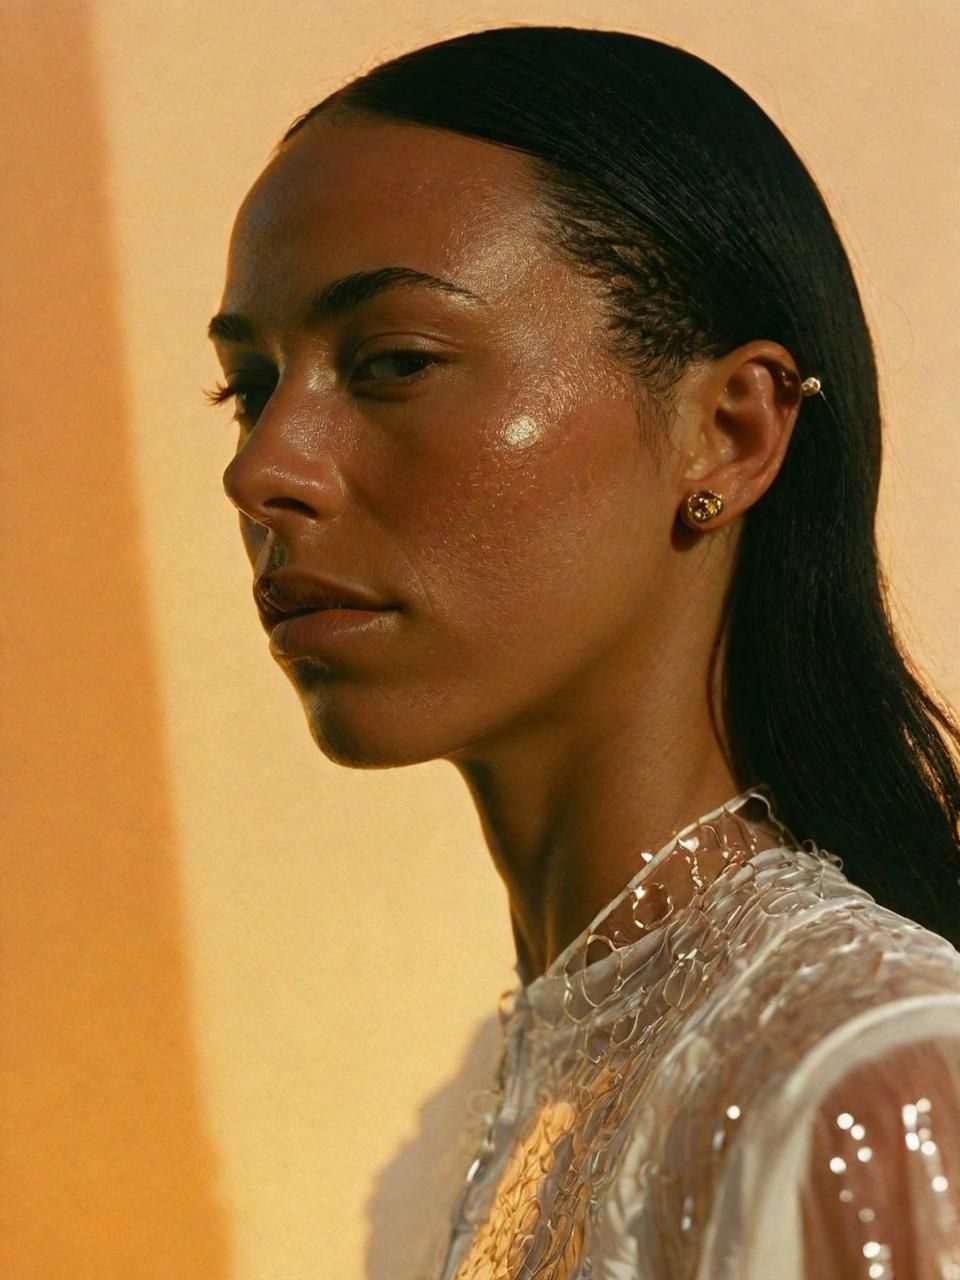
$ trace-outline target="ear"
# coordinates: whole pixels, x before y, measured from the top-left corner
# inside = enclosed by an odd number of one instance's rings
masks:
[[[690,370],[676,421],[678,460],[675,476],[677,508],[683,522],[699,531],[710,531],[729,525],[761,497],[774,481],[785,456],[803,397],[800,376],[792,356],[781,344],[760,339],[741,346],[718,359]],[[722,512],[703,525],[689,518],[685,498],[702,489],[710,489],[723,497]]]

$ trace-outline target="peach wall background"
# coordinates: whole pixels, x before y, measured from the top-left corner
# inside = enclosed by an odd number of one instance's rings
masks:
[[[455,770],[438,762],[403,770],[352,772],[330,764],[313,746],[293,690],[271,659],[250,596],[250,572],[220,479],[233,445],[226,413],[210,413],[199,393],[218,373],[203,327],[219,301],[229,228],[238,204],[291,119],[350,76],[402,50],[471,29],[516,22],[609,26],[674,41],[715,62],[758,99],[791,137],[821,183],[850,248],[878,345],[889,434],[879,533],[909,647],[942,697],[960,705],[960,435],[957,430],[960,147],[955,62],[960,49],[960,12],[953,0],[825,0],[468,4],[399,0],[178,3],[174,0],[7,0],[0,12],[0,114],[5,174],[0,190],[0,345],[5,403],[0,489],[0,557],[8,589],[2,624],[3,863],[0,867],[0,1277],[4,1280],[419,1280],[416,1228],[443,1215],[456,1187],[436,1192],[468,1092],[486,1084],[496,1056],[495,1000],[513,977],[505,895],[489,863],[474,810]]]

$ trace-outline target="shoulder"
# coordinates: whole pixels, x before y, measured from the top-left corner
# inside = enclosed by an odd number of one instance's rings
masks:
[[[909,1277],[918,1280],[960,1273],[960,955],[947,940],[868,899],[842,903],[795,922],[767,953],[764,976],[773,986],[751,1013],[765,1029],[754,1048],[763,1043],[766,1079],[753,1071],[757,1053],[744,1054],[738,1086],[750,1099],[721,1192],[733,1203],[750,1206],[751,1232],[741,1260],[743,1280],[774,1274],[786,1280],[841,1280],[850,1275]]]
[[[639,1125],[628,1143],[619,1195],[636,1208],[634,1231],[682,1253],[689,1196],[707,1216],[700,1278],[801,1280],[804,1188],[811,1162],[834,1178],[812,1188],[831,1197],[842,1191],[830,1160],[847,1157],[836,1147],[856,1141],[861,1127],[875,1135],[878,1155],[904,1136],[891,1137],[891,1116],[901,1117],[901,1108],[927,1098],[939,1113],[960,1113],[960,954],[945,939],[882,907],[860,891],[836,883],[829,897],[799,898],[800,908],[768,912],[773,895],[765,896],[758,911],[738,913],[724,929],[725,946],[706,950],[711,992],[685,1026],[649,1086],[656,1103],[656,1125]],[[881,1165],[854,1153],[857,1173],[881,1169]],[[849,1130],[832,1123],[844,1110],[856,1116]],[[839,1276],[867,1275],[862,1255],[857,1267]],[[758,1237],[768,1225],[770,1234],[762,1248]],[[840,1226],[826,1215],[823,1231]],[[861,1099],[860,1113],[853,1111],[852,1098]],[[846,1199],[830,1206],[847,1211]]]
[[[849,896],[836,895],[784,919],[783,925],[757,950],[720,1017],[732,1016],[748,1034],[751,1025],[769,1048],[768,1067],[793,1074],[835,1057],[841,1044],[870,1036],[877,1045],[885,1038],[881,1026],[894,1019],[902,1031],[914,1016],[918,1036],[926,1023],[923,1009],[938,1007],[951,1026],[960,1005],[960,953],[949,941],[912,920],[881,905],[852,885]]]
[[[887,1079],[890,1071],[881,1066],[897,1048],[937,1040],[949,1058],[960,1043],[960,953],[946,939],[865,897],[830,900],[794,919],[756,961],[753,979],[741,985],[738,1016],[746,1040],[755,1041],[737,1055],[739,1085],[750,1090],[754,1110],[763,1103],[766,1124],[789,1124],[806,1109],[813,1109],[833,1085],[855,1072],[861,1084]],[[906,1056],[916,1066],[924,1059],[920,1049]]]

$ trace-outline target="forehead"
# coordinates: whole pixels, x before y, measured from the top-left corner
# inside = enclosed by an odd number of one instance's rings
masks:
[[[534,258],[549,255],[537,235],[534,192],[521,154],[485,141],[437,129],[392,122],[333,123],[320,117],[311,121],[282,148],[255,182],[237,214],[230,246],[227,292],[275,292],[284,280],[293,289],[317,286],[348,271],[395,263],[453,277],[468,287],[507,287],[507,278]]]

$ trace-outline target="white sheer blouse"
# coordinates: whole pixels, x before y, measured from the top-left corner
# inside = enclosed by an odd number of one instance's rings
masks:
[[[645,853],[642,870],[538,979],[507,994],[501,1006],[502,1058],[477,1150],[471,1154],[450,1229],[436,1250],[432,1278],[448,1280],[960,1280],[960,954],[948,941],[878,904],[843,875],[839,859],[807,840],[801,844],[777,821],[771,788],[759,784],[687,826],[655,854]]]

